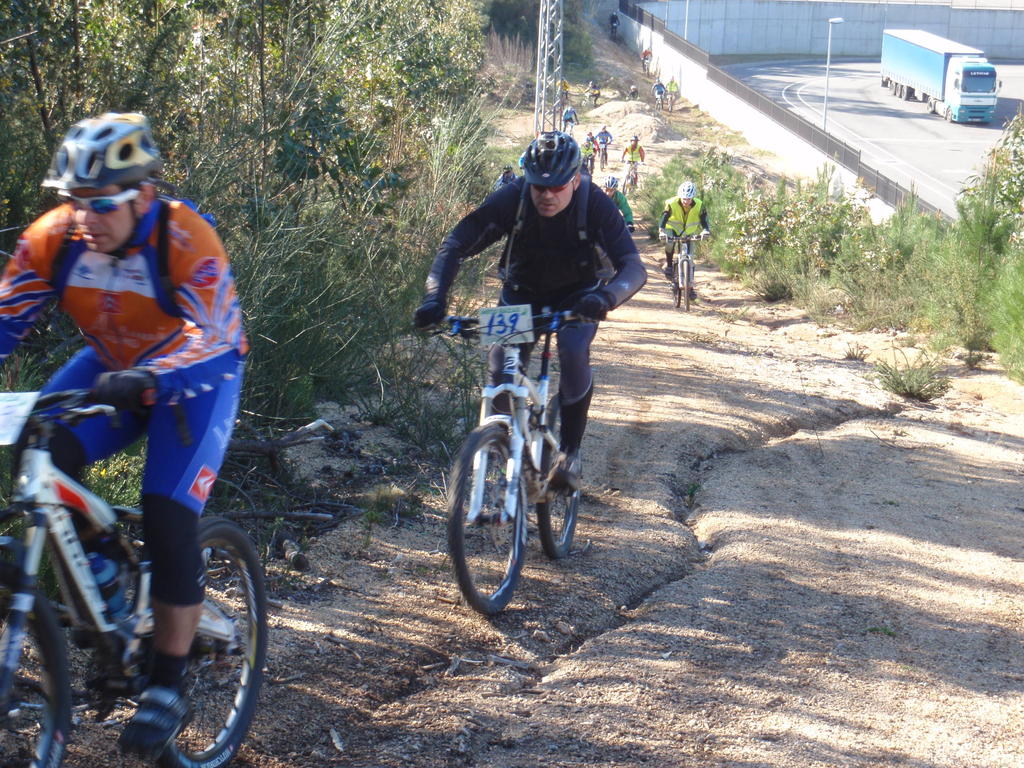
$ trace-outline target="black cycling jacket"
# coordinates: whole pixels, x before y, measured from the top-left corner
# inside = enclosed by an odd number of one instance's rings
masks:
[[[550,218],[538,215],[527,190],[523,227],[514,240],[509,262],[505,267],[505,289],[522,298],[567,296],[598,287],[604,278],[603,289],[615,308],[637,293],[646,281],[646,272],[617,205],[584,175],[580,187],[565,210]],[[426,282],[427,295],[447,304],[448,294],[462,261],[477,254],[513,231],[525,180],[520,178],[488,196],[484,203],[461,220],[445,239],[436,255]],[[580,201],[582,184],[589,184],[586,221],[587,243],[581,243],[577,230],[577,205]],[[597,250],[605,254],[613,272],[610,276],[599,274],[602,265]]]

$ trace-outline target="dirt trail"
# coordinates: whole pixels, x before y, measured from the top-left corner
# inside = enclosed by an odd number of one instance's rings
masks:
[[[642,292],[603,324],[593,351],[597,385],[585,447],[587,489],[577,536],[581,551],[560,563],[546,561],[533,537],[521,584],[507,613],[488,622],[459,604],[445,554],[440,471],[370,444],[367,428],[362,449],[427,503],[425,514],[368,531],[355,519],[311,544],[312,574],[291,574],[272,567],[273,590],[283,603],[273,611],[269,679],[256,724],[237,766],[447,767],[630,766],[1013,768],[1024,764],[1024,602],[1024,499],[1024,393],[992,364],[972,373],[956,367],[955,388],[932,405],[914,405],[885,394],[870,378],[871,363],[843,359],[853,343],[880,355],[900,340],[887,333],[855,334],[814,325],[796,308],[764,304],[701,261],[696,277],[700,299],[690,314],[671,308],[669,287],[658,271],[659,248],[640,240],[650,277]],[[73,746],[68,765],[94,766],[100,753]],[[338,474],[338,457],[325,452],[318,460]],[[90,743],[114,747],[109,729]]]

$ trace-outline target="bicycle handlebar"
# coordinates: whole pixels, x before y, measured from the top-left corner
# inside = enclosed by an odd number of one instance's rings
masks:
[[[673,235],[666,233],[659,233],[659,239],[668,242],[676,242],[697,241],[707,239],[710,235],[702,232],[694,235]]]
[[[479,337],[479,316],[470,316],[448,315],[436,328],[435,333],[471,339]],[[583,317],[568,310],[553,312],[543,312],[532,316],[534,326],[533,330],[543,333],[552,331],[552,324],[557,327],[576,320],[585,321]],[[503,343],[507,340],[497,343]],[[444,326],[448,326],[447,330]]]

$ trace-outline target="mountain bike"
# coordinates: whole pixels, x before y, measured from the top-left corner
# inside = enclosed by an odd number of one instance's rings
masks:
[[[651,56],[642,56],[641,60],[643,73],[646,75],[649,74],[651,60]]]
[[[466,602],[482,615],[496,615],[508,604],[518,581],[526,553],[528,506],[534,509],[542,549],[550,559],[562,559],[569,554],[577,520],[581,491],[549,491],[546,478],[559,450],[559,395],[548,399],[552,336],[563,326],[577,318],[567,311],[532,315],[529,304],[482,310],[481,318],[458,316],[446,318],[451,335],[479,339],[482,344],[499,343],[505,356],[501,383],[483,387],[479,425],[469,434],[453,464],[448,500],[448,546],[459,588]],[[536,329],[543,341],[539,373],[534,381],[527,373],[527,359]],[[495,408],[495,400],[511,402],[511,408]]]
[[[606,142],[600,146],[600,168],[603,172],[606,168],[608,160],[608,146]]]
[[[655,96],[655,107],[656,111],[662,111],[664,108],[664,97],[661,93]]]
[[[137,540],[142,517],[140,510],[110,505],[54,466],[49,445],[57,422],[72,425],[95,416],[117,417],[113,406],[91,401],[88,390],[69,390],[36,397],[36,393],[6,394],[0,406],[20,400],[16,430],[24,423],[26,439],[11,506],[0,512],[0,577],[0,762],[3,766],[57,767],[62,763],[71,725],[72,670],[78,671],[89,650],[94,674],[82,689],[103,718],[123,699],[131,699],[143,691],[152,654],[153,616],[150,591],[151,571],[145,546]],[[190,653],[185,689],[194,709],[192,719],[157,761],[166,768],[193,768],[226,765],[236,753],[253,719],[262,680],[268,632],[263,570],[252,540],[235,524],[224,519],[201,518],[198,535],[205,568],[205,593],[200,623]],[[50,572],[56,577],[56,588],[44,590]],[[9,422],[11,410],[0,407],[0,414]],[[11,444],[14,439],[6,435],[0,444]],[[42,571],[44,547],[49,556]]]
[[[672,277],[674,306],[678,308],[682,304],[685,311],[689,311],[694,281],[694,262],[692,254],[693,242],[702,240],[705,236],[702,234],[677,236],[669,234],[660,236],[661,240],[672,244],[674,248],[675,262],[674,272]]]
[[[601,93],[600,89],[594,88],[589,91],[588,95],[591,101],[592,107],[597,107],[598,103]]]
[[[674,108],[674,104],[677,98],[677,94],[670,91],[667,96],[668,106],[668,111],[673,113]]]
[[[639,180],[639,161],[628,161],[626,172],[624,176],[622,190],[625,196],[637,188]]]

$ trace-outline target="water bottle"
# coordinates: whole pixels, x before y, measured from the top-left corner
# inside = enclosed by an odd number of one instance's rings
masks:
[[[124,586],[120,577],[120,567],[118,563],[99,552],[93,551],[87,554],[90,568],[110,613],[111,618],[116,621],[124,616],[127,611],[125,592]]]

